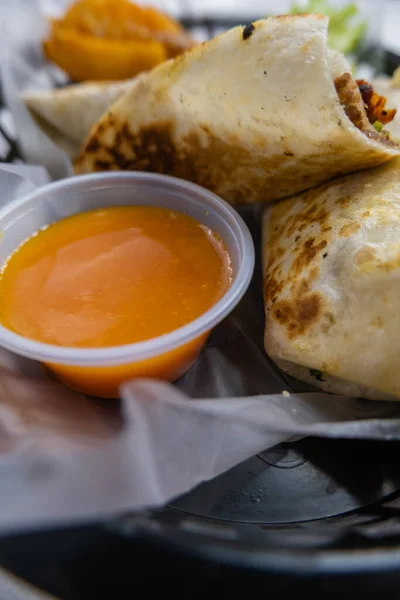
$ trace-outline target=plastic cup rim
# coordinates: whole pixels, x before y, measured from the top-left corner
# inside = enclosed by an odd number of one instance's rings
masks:
[[[109,181],[120,179],[130,180],[135,183],[152,180],[161,183],[172,184],[184,191],[200,194],[219,212],[226,216],[233,227],[236,241],[239,245],[241,253],[241,260],[233,283],[220,300],[207,311],[194,320],[179,328],[155,338],[139,342],[119,346],[95,348],[78,348],[53,345],[27,338],[8,329],[0,323],[0,346],[18,355],[45,363],[89,367],[112,366],[138,362],[167,353],[188,343],[210,331],[232,312],[242,298],[250,283],[254,270],[255,254],[253,240],[247,226],[240,215],[225,201],[215,194],[196,184],[171,176],[137,171],[131,172],[94,173],[69,177],[45,185],[8,204],[0,210],[0,229],[2,219],[12,210],[38,199],[46,192],[56,192],[70,186],[75,187],[90,181]]]

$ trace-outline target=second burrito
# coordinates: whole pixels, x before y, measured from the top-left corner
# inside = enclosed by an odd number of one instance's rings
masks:
[[[400,399],[400,158],[383,166],[342,177],[267,208],[264,215],[263,230],[264,296],[266,318],[265,331],[265,347],[268,354],[283,371],[297,379],[337,394],[374,399]]]

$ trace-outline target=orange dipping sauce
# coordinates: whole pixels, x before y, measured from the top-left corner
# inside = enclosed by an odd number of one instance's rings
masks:
[[[194,320],[213,306],[224,294],[233,282],[229,255],[222,241],[211,231],[191,217],[168,209],[146,206],[129,206],[94,210],[72,216],[49,226],[29,239],[8,259],[0,277],[0,320],[5,327],[28,338],[53,345],[79,348],[95,348],[117,346],[147,340],[172,331]],[[108,390],[107,396],[114,395],[115,391]],[[98,378],[100,369],[95,369]]]

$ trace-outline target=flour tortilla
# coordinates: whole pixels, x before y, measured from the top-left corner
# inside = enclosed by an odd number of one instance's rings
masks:
[[[304,190],[340,174],[375,166],[399,154],[399,149],[384,143],[371,124],[364,133],[354,125],[339,102],[334,80],[351,70],[343,56],[327,49],[328,17],[313,14],[267,18],[246,27],[236,27],[172,60],[166,62],[147,73],[135,87],[116,102],[92,130],[75,165],[76,173],[110,170],[143,170],[173,175],[195,182],[215,192],[232,204],[267,202]],[[358,89],[349,75],[350,80],[356,88],[358,105],[365,111]]]
[[[132,88],[135,79],[118,82],[90,82],[67,86],[63,88],[39,91],[29,91],[23,95],[23,100],[38,124],[70,157],[75,158],[91,128],[111,105],[125,92]]]
[[[386,400],[400,398],[400,158],[382,166],[340,178],[266,208],[263,217],[264,302],[266,311],[265,348],[268,354],[283,371],[295,378],[336,394]]]

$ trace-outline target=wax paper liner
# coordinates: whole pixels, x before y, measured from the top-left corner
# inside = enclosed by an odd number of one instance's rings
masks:
[[[260,270],[258,265],[252,284],[238,309],[214,331],[199,359],[186,375],[174,385],[162,382],[137,380],[126,384],[121,391],[122,402],[89,399],[73,392],[56,382],[47,380],[40,364],[0,351],[0,534],[41,527],[107,519],[123,514],[163,507],[178,497],[262,451],[281,442],[311,435],[335,438],[362,438],[374,440],[400,440],[400,405],[396,403],[363,401],[309,391],[295,392],[296,383],[283,377],[266,356],[262,348],[263,327]],[[35,168],[13,166],[0,169],[0,205],[17,198],[34,177],[36,183],[46,181],[46,171]],[[243,212],[259,248],[259,217],[253,208]]]
[[[48,32],[47,16],[55,16],[58,12],[52,9],[65,7],[68,3],[64,1],[35,0],[28,2],[21,0],[3,0],[0,16],[0,68],[3,99],[10,110],[14,119],[19,148],[23,158],[28,164],[44,166],[52,179],[58,179],[72,174],[72,165],[67,152],[61,149],[66,142],[61,138],[50,138],[34,120],[22,100],[22,94],[27,91],[50,89],[67,83],[67,77],[60,69],[46,61],[40,44]]]

